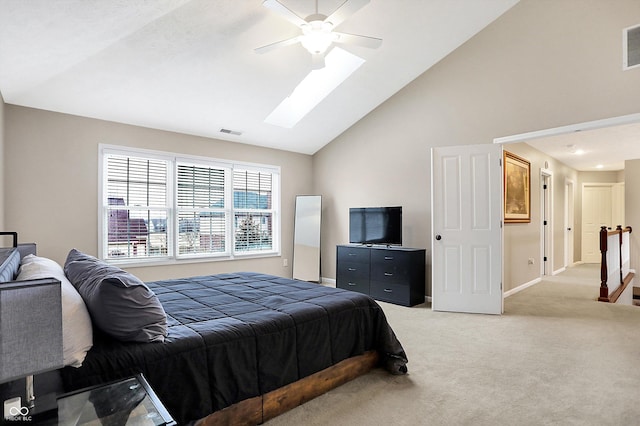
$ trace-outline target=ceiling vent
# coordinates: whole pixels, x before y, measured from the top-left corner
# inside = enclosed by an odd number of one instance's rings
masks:
[[[628,69],[638,67],[640,66],[640,25],[635,25],[637,26],[630,27],[623,30],[623,54],[624,58],[623,69]]]
[[[242,133],[238,131],[231,130],[229,129],[221,128],[220,131],[222,133],[238,136],[240,136]]]

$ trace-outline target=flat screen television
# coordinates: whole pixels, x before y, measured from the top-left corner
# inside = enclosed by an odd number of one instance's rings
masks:
[[[375,207],[353,208],[349,208],[349,242],[357,244],[367,244],[371,245],[375,244],[386,245],[402,245],[402,206],[395,207]]]

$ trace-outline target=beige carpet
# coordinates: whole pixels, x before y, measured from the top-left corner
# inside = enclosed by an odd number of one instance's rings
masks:
[[[640,307],[604,304],[596,301],[599,285],[599,267],[595,265],[580,265],[505,299],[505,315],[494,316],[433,312],[427,304],[409,308],[381,303],[389,320],[409,356],[409,375],[394,376],[378,369],[268,422],[268,426],[287,425],[629,425],[640,424]]]

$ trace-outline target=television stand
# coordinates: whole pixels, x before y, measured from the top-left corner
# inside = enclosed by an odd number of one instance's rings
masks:
[[[366,294],[377,300],[407,306],[425,303],[425,265],[426,249],[386,246],[337,245],[337,264],[336,287]]]

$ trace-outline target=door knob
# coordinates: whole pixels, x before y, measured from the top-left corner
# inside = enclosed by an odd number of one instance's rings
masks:
[[[442,239],[441,235],[437,234],[435,237],[435,239],[439,241],[440,240]]]

